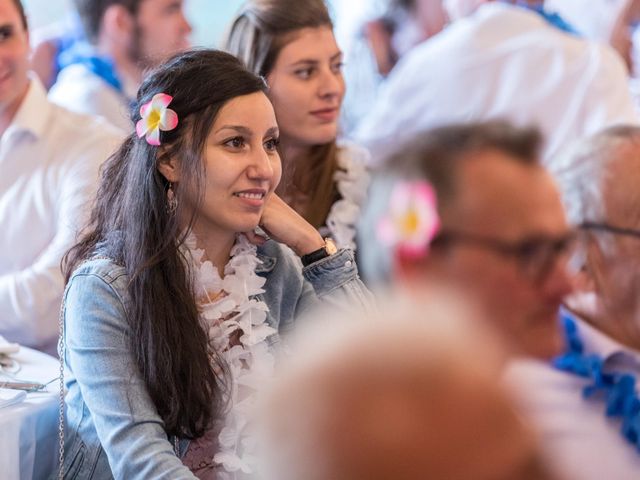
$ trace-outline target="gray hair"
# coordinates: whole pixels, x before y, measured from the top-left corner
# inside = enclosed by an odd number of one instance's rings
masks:
[[[612,179],[610,168],[619,156],[619,148],[638,142],[640,145],[640,127],[629,125],[620,125],[610,127],[580,141],[562,151],[548,162],[547,167],[555,178],[562,194],[563,201],[569,222],[574,225],[579,225],[588,221],[593,222],[606,221],[607,216],[604,195]],[[611,238],[607,236],[599,236],[602,248],[609,248]],[[636,192],[629,192],[629,195],[640,195]],[[636,204],[640,205],[640,197]]]

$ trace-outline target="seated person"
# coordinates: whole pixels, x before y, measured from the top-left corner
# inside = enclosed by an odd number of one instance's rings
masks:
[[[355,144],[338,140],[338,122],[345,91],[345,83],[342,72],[343,54],[336,42],[331,18],[325,0],[277,0],[273,1],[247,0],[239,14],[233,21],[225,42],[225,49],[242,60],[249,69],[266,80],[282,137],[279,150],[283,163],[283,179],[277,192],[290,206],[325,236],[330,236],[338,245],[355,249],[356,222],[365,199],[368,185],[368,175],[365,167],[369,157],[368,152]]]
[[[62,68],[49,94],[51,100],[71,110],[102,116],[119,128],[127,132],[132,130],[129,112],[145,70],[156,66],[172,55],[188,47],[191,28],[184,15],[181,0],[170,1],[162,0],[74,0],[84,31],[85,41],[76,41],[60,54],[59,62]]]
[[[515,354],[548,358],[561,351],[562,339],[557,323],[558,308],[572,286],[566,269],[572,233],[567,224],[559,193],[551,177],[538,161],[542,138],[536,129],[514,127],[502,121],[447,126],[420,133],[410,143],[398,145],[397,152],[390,156],[374,182],[361,230],[361,265],[371,283],[389,281],[406,289],[422,283],[445,284],[465,292],[475,300]],[[429,210],[430,195],[436,195],[439,227],[434,227]],[[380,230],[381,223],[390,221],[396,232],[395,236]],[[425,193],[426,180],[433,186],[433,194]]]
[[[627,69],[618,54],[608,46],[584,39],[560,29],[557,20],[537,8],[541,2],[536,0],[513,5],[515,0],[503,2],[486,0],[472,15],[455,21],[438,35],[413,48],[391,72],[384,88],[359,126],[355,138],[372,152],[374,165],[384,158],[394,146],[420,131],[452,123],[505,118],[519,125],[536,124],[546,137],[541,154],[545,161],[568,142],[620,122],[637,123],[639,119],[627,86]]]
[[[281,178],[278,124],[262,78],[246,70],[234,56],[214,50],[195,50],[177,55],[146,78],[138,93],[135,119],[137,128],[105,166],[89,229],[66,256],[65,271],[68,281],[64,315],[64,337],[67,396],[64,475],[84,479],[125,478],[130,480],[169,477],[173,479],[215,478],[253,470],[251,443],[245,432],[247,413],[262,378],[271,374],[280,334],[290,330],[299,316],[321,302],[344,306],[368,305],[370,296],[358,276],[352,251],[337,248],[274,193]],[[271,237],[269,241],[254,231],[259,225]]]
[[[528,393],[522,400],[541,431],[543,444],[553,462],[569,479],[594,480],[608,478],[619,480],[636,480],[640,471],[640,407],[638,383],[640,376],[640,225],[638,182],[640,178],[640,127],[618,125],[583,140],[552,160],[551,168],[559,183],[570,221],[581,230],[572,262],[578,273],[577,291],[565,300],[562,317],[567,342],[565,353],[554,361],[554,365],[521,361],[514,365],[509,377],[520,389]]]
[[[452,479],[459,480],[549,480],[556,477],[549,472],[538,452],[537,439],[515,411],[510,397],[498,380],[504,356],[501,345],[481,327],[483,320],[462,306],[460,300],[432,290],[415,306],[407,302],[389,301],[381,313],[347,318],[338,322],[343,328],[313,329],[296,342],[292,351],[295,359],[272,389],[262,415],[266,480],[390,480]]]
[[[64,282],[59,263],[64,253],[73,243],[87,216],[97,182],[99,166],[120,143],[122,135],[108,124],[85,116],[72,113],[49,102],[42,84],[37,78],[29,76],[29,46],[27,24],[22,5],[19,0],[0,0],[0,23],[6,27],[2,56],[13,65],[4,73],[0,99],[0,163],[2,173],[0,184],[0,224],[4,228],[0,240],[0,334],[9,340],[53,353],[58,335],[58,321]]]

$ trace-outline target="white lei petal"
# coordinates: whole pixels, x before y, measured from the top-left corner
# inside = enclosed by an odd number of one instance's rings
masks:
[[[349,143],[339,145],[340,149],[337,158],[338,168],[334,175],[334,180],[341,198],[333,204],[327,217],[326,226],[336,244],[339,248],[348,247],[355,251],[356,224],[360,215],[361,208],[365,201],[370,178],[366,165],[370,154],[363,148]]]
[[[261,262],[256,256],[257,248],[241,235],[237,239],[231,251],[231,258],[224,270],[224,278],[220,278],[217,270],[210,261],[201,262],[205,251],[196,248],[195,236],[191,233],[185,243],[194,262],[198,292],[225,292],[225,296],[201,305],[202,316],[207,325],[211,346],[222,356],[229,367],[232,382],[230,408],[225,418],[225,424],[218,437],[219,450],[212,459],[230,475],[222,474],[220,478],[234,478],[236,473],[250,474],[254,472],[255,462],[251,439],[248,434],[248,418],[255,402],[255,393],[265,380],[272,377],[275,359],[265,340],[278,331],[267,323],[268,305],[254,296],[264,292],[263,286],[266,280],[256,274],[255,269]],[[231,335],[239,331],[239,344],[231,346]]]

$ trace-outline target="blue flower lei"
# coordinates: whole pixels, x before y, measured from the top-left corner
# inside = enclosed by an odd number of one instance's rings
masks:
[[[574,318],[568,312],[562,311],[561,320],[567,346],[567,352],[553,360],[554,367],[560,370],[574,374],[592,381],[584,388],[582,394],[585,399],[597,398],[604,399],[606,407],[606,417],[621,418],[622,422],[621,433],[625,439],[636,447],[640,452],[640,399],[635,391],[636,381],[634,375],[612,371],[603,372],[604,361],[601,356],[593,354],[585,354],[584,345],[579,335],[578,326]]]

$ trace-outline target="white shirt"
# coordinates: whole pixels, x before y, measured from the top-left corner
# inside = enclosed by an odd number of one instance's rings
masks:
[[[51,348],[58,332],[58,317],[64,285],[60,264],[62,256],[75,240],[77,232],[86,218],[97,183],[98,166],[115,150],[123,138],[122,134],[105,121],[70,112],[49,102],[44,89],[38,80],[32,80],[28,92],[12,122],[0,139],[0,223],[2,230],[0,237],[0,334],[13,341],[37,348]]]
[[[75,112],[100,116],[106,119],[115,126],[123,131],[128,133],[132,131],[134,127],[130,118],[130,107],[127,97],[81,64],[73,64],[64,68],[60,73],[56,82],[49,91],[49,99],[55,103]],[[134,90],[132,98],[136,95]]]
[[[588,38],[594,39],[608,44],[616,23],[623,12],[628,6],[631,0],[545,0],[544,5],[545,9],[551,12],[556,12],[578,32]]]
[[[567,143],[616,123],[639,123],[627,86],[627,74],[623,62],[615,52],[608,47],[572,36],[550,25],[538,14],[522,8],[495,2],[491,2],[480,7],[474,14],[455,22],[442,32],[410,51],[392,71],[369,115],[365,118],[354,138],[372,151],[374,164],[407,137],[419,131],[449,123],[485,120],[498,117],[507,118],[519,125],[538,124],[548,141],[542,157],[547,158]]]
[[[605,401],[595,398],[585,399],[582,394],[583,388],[593,382],[582,377],[555,369],[547,362],[530,359],[522,359],[512,362],[507,371],[506,380],[516,391],[522,407],[538,429],[541,436],[541,446],[547,458],[563,478],[585,480],[638,480],[640,476],[640,452],[620,434],[621,419],[605,417]],[[584,344],[586,354],[597,354],[606,360],[605,367],[634,374],[640,380],[640,352],[627,348],[576,318],[580,337]]]

